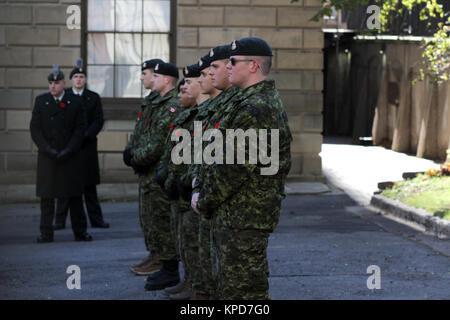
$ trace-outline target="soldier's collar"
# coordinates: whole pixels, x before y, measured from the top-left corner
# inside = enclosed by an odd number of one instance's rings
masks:
[[[245,99],[256,92],[260,91],[263,89],[273,89],[275,88],[275,84],[274,80],[264,80],[262,81],[257,83],[243,90],[241,95],[242,99]]]

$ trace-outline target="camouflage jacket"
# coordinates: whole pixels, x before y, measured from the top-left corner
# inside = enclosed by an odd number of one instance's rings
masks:
[[[211,100],[208,106],[208,111],[206,116],[202,118],[200,116],[195,119],[195,121],[202,121],[203,132],[207,130],[215,127],[220,120],[228,105],[238,98],[242,90],[236,86],[232,86],[227,90],[222,92],[213,100]],[[188,180],[192,181],[196,176],[196,183],[194,189],[194,193],[199,191],[200,186],[199,182],[204,171],[206,164],[197,165],[199,164],[193,164],[190,168],[188,172]],[[203,113],[198,113],[201,115]]]
[[[158,168],[161,178],[165,181],[164,188],[168,193],[175,194],[178,190],[178,182],[180,177],[187,172],[190,164],[193,160],[193,151],[192,138],[194,134],[194,121],[200,109],[204,106],[205,102],[197,107],[197,105],[184,110],[176,117],[171,125],[170,133],[167,138],[164,156],[162,157]],[[172,135],[179,136],[181,128],[189,131],[189,137],[187,137],[191,142],[189,145],[190,159],[190,163],[185,163],[175,164],[172,160],[172,150],[181,142],[172,141]],[[190,202],[188,202],[186,210],[190,208]],[[180,200],[180,202],[185,202],[184,200]]]
[[[145,128],[139,140],[137,147],[132,150],[132,155],[134,163],[139,166],[146,166],[147,168],[143,181],[141,182],[141,186],[144,187],[144,192],[147,185],[154,185],[155,174],[157,165],[164,152],[165,142],[170,130],[170,125],[177,114],[179,107],[179,103],[176,89],[173,89],[164,96],[158,96],[153,100],[149,114],[146,120]]]
[[[136,147],[140,138],[147,126],[148,119],[151,112],[151,104],[154,99],[159,96],[159,92],[153,91],[143,99],[140,112],[139,112],[133,132],[131,135],[127,145],[128,148],[132,149]]]
[[[249,129],[254,129],[259,139],[262,133],[261,129],[267,129],[267,156],[272,154],[270,129],[278,129],[279,161],[274,160],[279,169],[271,175],[261,175],[261,169],[269,166],[261,164],[259,157],[256,164],[249,163],[249,147],[245,149],[245,164],[236,164],[236,157],[237,148],[234,144],[234,164],[221,164],[203,165],[199,183],[201,189],[197,208],[204,214],[213,211],[215,223],[224,227],[242,230],[256,229],[271,232],[277,225],[279,218],[281,202],[284,197],[284,190],[285,180],[291,165],[290,145],[292,140],[287,117],[278,92],[275,87],[274,82],[266,80],[258,83],[246,89],[225,109],[214,126],[222,132],[225,141],[226,129],[241,129],[245,131]],[[258,157],[261,151],[258,139]]]

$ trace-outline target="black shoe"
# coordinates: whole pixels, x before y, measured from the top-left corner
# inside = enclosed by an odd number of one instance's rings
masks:
[[[75,237],[75,241],[92,241],[93,239],[91,235],[85,232],[85,233],[80,234],[76,234]]]
[[[172,273],[162,270],[161,270],[154,275],[157,277],[148,278],[146,283],[145,288],[148,291],[161,290],[175,285],[179,283],[180,280],[178,272]]]
[[[92,228],[108,228],[110,227],[109,223],[104,222],[100,222],[102,223],[91,224]]]
[[[41,234],[37,239],[37,243],[47,243],[52,242],[54,241],[53,236],[54,235],[47,235]]]
[[[55,225],[53,227],[54,230],[58,230],[65,229],[65,224],[56,224],[55,222]]]

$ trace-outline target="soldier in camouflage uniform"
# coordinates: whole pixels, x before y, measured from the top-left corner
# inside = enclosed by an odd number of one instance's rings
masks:
[[[159,92],[159,96],[152,101],[151,114],[147,122],[147,129],[141,139],[138,147],[131,151],[131,165],[139,167],[144,166],[148,168],[143,178],[143,192],[148,194],[148,209],[150,213],[150,250],[157,254],[162,264],[161,270],[148,276],[145,290],[160,290],[179,282],[178,265],[176,250],[176,241],[173,237],[170,225],[170,206],[169,199],[155,180],[157,165],[164,151],[164,143],[169,132],[171,124],[176,115],[179,103],[175,86],[178,78],[178,69],[172,63],[159,63],[154,67],[153,82],[153,90]]]
[[[167,147],[164,158],[164,162],[167,166],[167,175],[164,175],[164,188],[169,195],[177,199],[172,201],[178,206],[176,207],[180,229],[180,255],[184,266],[185,274],[185,282],[172,288],[168,288],[164,291],[169,295],[169,298],[178,300],[191,298],[194,290],[201,286],[201,280],[200,263],[198,253],[198,239],[199,217],[191,208],[189,199],[178,199],[178,182],[181,175],[185,174],[192,160],[192,155],[193,151],[190,144],[183,152],[183,159],[187,152],[190,158],[180,164],[176,164],[172,158],[171,154],[178,142],[171,140],[182,135],[183,143],[185,139],[191,140],[191,136],[195,135],[194,130],[194,120],[199,110],[209,96],[201,94],[198,78],[200,75],[199,69],[197,64],[184,68],[183,73],[185,77],[186,84],[185,85],[188,96],[196,99],[196,105],[182,112],[174,121],[172,133],[172,137],[168,137]]]
[[[207,112],[201,112],[195,121],[202,121],[203,130],[212,129],[216,127],[226,106],[239,96],[241,89],[232,85],[228,79],[228,73],[226,67],[230,53],[230,45],[222,45],[211,50],[207,58],[203,58],[209,66],[207,74],[209,78],[204,85],[208,85],[209,79],[213,87],[222,92],[209,102]],[[202,263],[203,281],[203,291],[198,294],[208,296],[212,298],[218,298],[216,291],[217,274],[213,274],[211,251],[211,212],[205,212],[205,214],[201,215],[199,231],[199,250]],[[195,193],[199,191],[200,187],[199,182],[206,169],[207,165],[203,164],[201,165],[192,165],[189,171],[188,179],[190,183],[194,188],[192,192]]]
[[[192,207],[201,214],[212,212],[212,252],[220,299],[268,299],[268,279],[269,271],[267,259],[267,248],[269,236],[278,223],[280,212],[281,202],[284,197],[285,180],[290,168],[290,144],[292,139],[282,103],[273,81],[264,80],[270,70],[272,53],[270,48],[264,40],[256,38],[245,38],[232,43],[230,61],[227,65],[230,81],[244,90],[239,97],[229,104],[218,122],[217,128],[224,133],[226,129],[254,129],[259,137],[261,129],[278,129],[278,138],[279,148],[274,147],[273,152],[279,152],[278,170],[273,174],[262,174],[264,166],[260,163],[250,165],[248,147],[244,164],[214,164],[207,167],[204,173],[199,179],[200,191],[192,196]],[[267,154],[271,154],[272,139],[268,139]]]
[[[148,257],[141,262],[130,267],[131,271],[139,275],[147,275],[157,271],[161,268],[161,264],[155,252],[151,252],[150,247],[150,216],[151,212],[148,209],[149,193],[144,193],[145,183],[145,176],[147,171],[146,167],[139,167],[135,166],[134,169],[139,178],[139,214],[140,222],[144,237],[146,248],[149,253]],[[152,90],[143,100],[140,111],[137,118],[134,130],[123,153],[123,160],[127,166],[131,166],[131,152],[139,146],[140,139],[148,129],[148,122],[150,119],[152,101],[159,96],[158,92]],[[152,89],[153,85],[153,70],[157,63],[163,63],[162,59],[151,59],[143,63],[141,67],[141,81],[145,89]]]

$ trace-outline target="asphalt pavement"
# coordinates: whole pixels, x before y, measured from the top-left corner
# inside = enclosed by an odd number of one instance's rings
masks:
[[[345,193],[330,185],[332,191],[313,195],[290,195],[284,200],[279,224],[269,241],[268,255],[270,270],[270,295],[272,299],[450,299],[450,242],[433,237],[411,227],[379,215],[356,202]],[[138,218],[138,204],[134,202],[102,202],[105,219],[112,225],[110,229],[88,229],[94,238],[94,242],[74,242],[69,220],[67,229],[55,232],[55,243],[39,244],[35,242],[39,228],[39,204],[0,204],[0,299],[136,299],[151,300],[166,299],[161,291],[148,292],[144,290],[145,278],[130,273],[129,266],[142,260],[146,255]],[[70,266],[78,266],[80,271],[80,289],[70,289],[74,274],[66,272]]]

